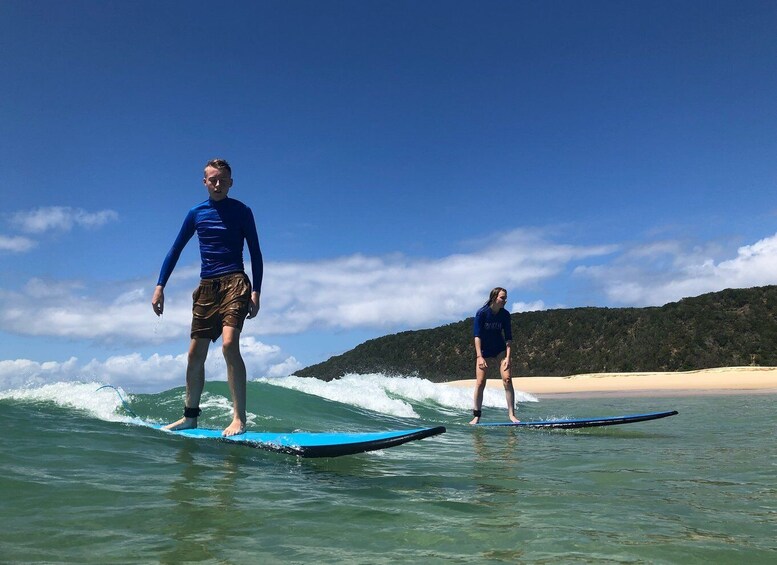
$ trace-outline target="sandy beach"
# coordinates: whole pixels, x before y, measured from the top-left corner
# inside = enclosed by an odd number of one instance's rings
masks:
[[[564,377],[513,377],[514,389],[540,397],[642,396],[667,396],[713,394],[777,394],[777,367],[727,367],[681,372],[600,373],[575,375]],[[451,386],[474,387],[474,378],[448,382]],[[502,388],[501,380],[497,378],[487,381],[488,388]]]

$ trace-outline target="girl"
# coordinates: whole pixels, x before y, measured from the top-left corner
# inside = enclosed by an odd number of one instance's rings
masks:
[[[510,374],[511,343],[512,339],[511,320],[509,312],[503,308],[507,300],[507,292],[504,288],[498,287],[492,290],[488,301],[477,312],[474,319],[474,338],[476,357],[476,385],[474,393],[474,403],[473,418],[469,424],[476,424],[480,422],[483,394],[488,376],[499,369],[505,390],[509,419],[513,422],[518,422],[514,410],[514,390]]]

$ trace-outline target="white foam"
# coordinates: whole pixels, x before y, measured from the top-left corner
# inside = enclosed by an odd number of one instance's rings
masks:
[[[219,395],[212,394],[205,391],[202,395],[199,406],[203,411],[204,414],[208,414],[214,416],[218,414],[222,414],[222,419],[231,418],[233,414],[233,404],[230,398]],[[246,425],[250,426],[256,423],[257,415],[247,411],[246,416]]]
[[[371,374],[347,374],[341,378],[330,381],[292,376],[280,378],[264,378],[259,381],[311,394],[331,400],[386,414],[402,417],[418,417],[412,403],[433,403],[456,412],[472,409],[473,390],[469,388],[454,387],[443,383],[436,383],[416,377],[388,376],[381,373]],[[486,389],[484,393],[483,406],[487,407],[506,408],[504,392],[500,390]],[[516,390],[516,400],[520,402],[537,402],[536,397]]]
[[[374,386],[365,380],[357,379],[339,379],[328,382],[313,378],[305,378],[294,376],[266,379],[259,379],[260,381],[314,395],[331,400],[367,409],[376,412],[402,417],[418,417],[411,404],[401,399],[392,398],[387,395],[385,388]]]
[[[48,401],[61,406],[83,410],[102,420],[128,422],[134,421],[135,419],[117,414],[117,410],[123,405],[121,399],[115,390],[108,388],[97,390],[103,384],[94,382],[59,382],[35,387],[8,390],[0,392],[0,399],[11,399],[23,401]],[[117,389],[126,400],[127,396],[123,390]]]

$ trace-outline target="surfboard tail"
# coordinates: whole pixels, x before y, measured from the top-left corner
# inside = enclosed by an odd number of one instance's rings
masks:
[[[313,458],[336,457],[390,448],[413,441],[419,440],[441,434],[445,432],[446,428],[442,426],[431,428],[426,428],[395,436],[361,442],[327,445],[315,445],[299,447],[295,454],[307,458]]]

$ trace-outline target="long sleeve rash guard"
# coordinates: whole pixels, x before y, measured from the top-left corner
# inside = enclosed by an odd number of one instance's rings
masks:
[[[176,239],[164,261],[157,284],[165,286],[184,248],[196,231],[198,236],[201,258],[201,278],[206,279],[244,271],[243,254],[243,241],[247,242],[251,259],[252,273],[252,286],[254,291],[260,292],[263,275],[263,260],[254,219],[251,209],[240,201],[230,198],[217,202],[210,199],[190,209]]]
[[[512,341],[511,318],[509,313],[503,308],[499,310],[495,315],[490,306],[486,305],[478,310],[474,319],[474,337],[479,337],[481,340],[481,352],[484,357],[488,358],[493,357],[506,350],[506,341]]]

